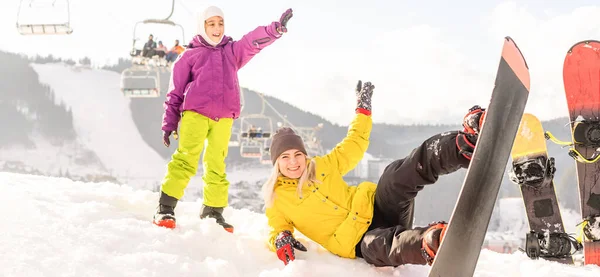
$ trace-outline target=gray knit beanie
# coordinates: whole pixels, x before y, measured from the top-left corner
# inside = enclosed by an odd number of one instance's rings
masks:
[[[270,150],[271,159],[274,166],[277,159],[282,153],[291,149],[296,149],[307,155],[307,152],[304,145],[302,138],[295,133],[291,128],[286,127],[282,127],[276,132],[272,139]]]

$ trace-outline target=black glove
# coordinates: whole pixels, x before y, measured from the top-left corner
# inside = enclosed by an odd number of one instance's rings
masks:
[[[362,81],[359,80],[357,84],[356,91],[355,89],[357,100],[357,109],[362,109],[366,110],[370,112],[371,110],[371,100],[375,86],[370,83],[372,82],[366,82],[363,86]]]
[[[291,8],[287,10],[281,15],[279,23],[277,27],[277,31],[281,34],[286,33],[287,31],[287,24],[290,18],[291,19],[293,15],[293,12]]]
[[[307,251],[306,247],[304,246],[298,241],[293,237],[290,231],[287,230],[280,232],[275,241],[275,245],[277,249],[277,255],[279,259],[283,261],[286,266],[290,261],[295,260],[294,248],[304,252]]]
[[[463,122],[464,132],[472,134],[479,134],[481,130],[486,110],[485,108],[482,108],[478,105],[476,105],[470,108],[468,113],[464,117]]]
[[[177,141],[178,137],[177,131],[163,131],[163,142],[166,147],[169,147],[170,145],[170,138],[169,138],[172,133],[173,135],[173,136]]]
[[[469,160],[471,160],[472,155],[478,139],[478,134],[472,134],[463,132],[459,132],[459,133],[456,138],[456,145],[459,151],[459,153]]]

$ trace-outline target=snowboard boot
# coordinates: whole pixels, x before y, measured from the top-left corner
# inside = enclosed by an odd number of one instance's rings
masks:
[[[223,210],[225,208],[217,208],[204,205],[203,204],[200,216],[201,219],[210,218],[214,218],[218,224],[222,226],[225,230],[231,233],[233,233],[234,229],[234,227],[226,222],[225,221],[224,217],[222,216]]]
[[[175,208],[178,200],[175,198],[168,195],[161,191],[161,193],[158,206],[155,214],[153,219],[153,223],[158,226],[172,229],[176,227],[176,221],[174,213]]]
[[[432,265],[433,261],[445,234],[448,224],[444,221],[430,224],[428,229],[423,233],[422,244],[422,253],[428,265]]]

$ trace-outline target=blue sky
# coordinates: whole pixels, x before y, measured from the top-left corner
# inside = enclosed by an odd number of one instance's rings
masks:
[[[196,33],[195,14],[208,4],[215,4],[225,11],[226,34],[236,39],[256,27],[278,19],[281,13],[290,6],[294,9],[294,16],[289,24],[289,33],[257,56],[239,72],[240,85],[280,98],[308,111],[321,115],[336,123],[347,124],[352,118],[354,100],[353,89],[357,79],[372,81],[376,86],[373,104],[375,121],[400,124],[425,123],[455,123],[460,121],[465,110],[474,104],[488,105],[504,36],[510,35],[520,47],[530,67],[532,83],[527,109],[544,120],[567,115],[562,83],[562,63],[567,49],[575,42],[586,39],[600,39],[600,4],[595,1],[544,1],[540,0],[518,1],[391,1],[379,0],[367,1],[349,0],[345,1],[309,0],[300,1],[280,0],[251,1],[231,0],[214,1],[176,0],[175,12],[172,19],[185,27],[187,41]],[[170,10],[171,1],[165,0],[75,0],[71,1],[71,22],[75,33],[69,36],[22,37],[14,29],[19,0],[4,0],[0,5],[0,33],[4,40],[0,48],[6,51],[76,58],[89,55],[97,65],[113,62],[119,57],[127,57],[130,47],[134,23],[147,18],[164,18]],[[160,31],[142,27],[138,36],[144,40],[149,32]],[[164,36],[167,47],[172,39]],[[49,0],[35,0],[39,3]]]

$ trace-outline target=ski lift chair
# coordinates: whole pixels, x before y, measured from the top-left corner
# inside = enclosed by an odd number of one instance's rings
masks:
[[[70,25],[70,16],[69,1],[65,0],[66,2],[66,15],[67,17],[65,21],[53,22],[28,22],[22,18],[21,12],[23,8],[22,9],[22,5],[25,0],[21,0],[19,6],[16,26],[18,32],[22,35],[58,35],[71,34],[73,30]],[[33,0],[29,0],[29,8],[33,10],[32,4]],[[54,10],[56,0],[51,3],[53,8]]]
[[[247,140],[265,140],[270,138],[273,131],[273,126],[271,118],[262,114],[253,114],[249,115],[243,116],[240,119],[240,130],[245,130],[240,133],[240,139]],[[254,121],[262,121],[263,123],[256,127]],[[263,132],[263,127],[267,129]]]
[[[240,121],[239,130],[245,130],[240,132],[238,137],[240,148],[240,156],[247,158],[258,158],[260,161],[264,155],[265,148],[270,140],[273,127],[271,118],[261,114],[250,114],[252,115],[241,116]],[[257,120],[263,123],[261,124],[257,124]],[[262,131],[264,127],[266,131]],[[270,157],[266,158],[270,161]]]
[[[160,24],[178,27],[181,32],[181,41],[184,41],[184,30],[182,26],[168,19],[172,15],[174,7],[174,0],[172,4],[171,14],[165,19],[147,19],[136,23],[133,32],[133,44],[130,53],[132,60],[132,67],[123,71],[121,75],[121,89],[125,96],[130,97],[156,97],[160,96],[161,91],[165,93],[167,92],[171,74],[171,69],[165,59],[158,59],[158,55],[150,58],[141,56],[142,50],[136,48],[136,42],[139,40],[136,34],[139,24]]]
[[[185,41],[185,33],[182,25],[176,23],[168,19],[172,15],[173,11],[172,9],[171,13],[167,19],[146,19],[142,21],[137,22],[134,26],[133,35],[133,42],[132,49],[130,53],[133,62],[136,62],[136,58],[138,60],[137,63],[141,64],[157,66],[158,67],[168,67],[169,65],[164,57],[160,58],[156,55],[152,57],[142,57],[142,49],[136,49],[136,43],[139,39],[137,33],[138,27],[139,25],[152,24],[166,25],[168,26],[177,27],[181,33],[181,35],[178,39],[182,42]]]
[[[121,75],[121,90],[126,97],[134,98],[145,97],[156,97],[160,96],[160,73],[155,69],[134,66],[134,67],[124,70]]]
[[[245,158],[261,158],[262,156],[262,150],[263,146],[262,143],[260,143],[253,141],[243,141],[240,145],[240,155]]]

